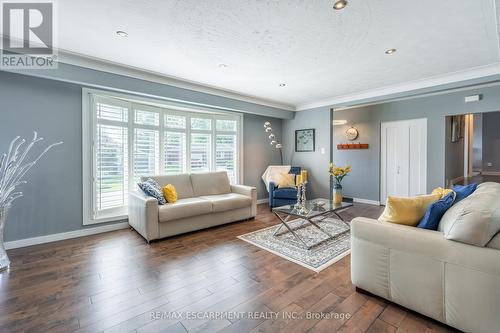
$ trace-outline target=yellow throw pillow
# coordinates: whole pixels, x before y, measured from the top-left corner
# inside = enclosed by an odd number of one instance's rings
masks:
[[[294,174],[290,174],[282,173],[278,175],[277,180],[277,184],[278,188],[287,188],[294,187],[295,185],[295,176]]]
[[[454,190],[450,189],[447,189],[439,187],[432,191],[432,194],[436,194],[440,195],[440,199],[444,198],[446,196]]]
[[[416,226],[425,214],[427,207],[432,203],[440,199],[441,198],[440,194],[432,194],[430,195],[424,195],[413,197],[399,197],[389,196],[387,200],[385,209],[383,213],[379,218],[379,221],[407,225],[412,226]]]
[[[178,197],[177,192],[175,188],[172,184],[168,184],[162,188],[162,191],[164,196],[168,203],[174,203],[177,201]]]

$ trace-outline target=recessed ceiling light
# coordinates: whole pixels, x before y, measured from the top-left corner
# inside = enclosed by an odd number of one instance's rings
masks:
[[[334,3],[333,8],[336,10],[341,10],[345,8],[347,6],[348,2],[349,1],[343,0],[339,0]]]
[[[394,48],[392,48],[385,51],[385,53],[389,55],[394,53],[398,50]]]
[[[286,83],[281,83],[280,82],[279,87],[285,87],[286,85]]]
[[[220,68],[226,68],[229,66],[226,64],[222,63],[217,66]]]
[[[121,37],[128,37],[128,33],[124,31],[116,31],[116,35],[120,36]]]

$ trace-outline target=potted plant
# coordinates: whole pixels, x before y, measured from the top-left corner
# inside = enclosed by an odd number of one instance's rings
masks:
[[[342,202],[343,198],[342,191],[342,187],[341,183],[345,176],[347,176],[352,170],[350,165],[346,165],[345,167],[337,167],[332,163],[330,163],[329,168],[329,174],[334,178],[335,182],[333,187],[333,191],[332,195],[334,204],[339,204]]]

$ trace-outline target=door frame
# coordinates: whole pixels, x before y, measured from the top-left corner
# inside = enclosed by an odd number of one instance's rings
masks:
[[[387,125],[401,123],[421,123],[423,132],[422,134],[423,146],[422,144],[423,150],[421,158],[423,170],[421,181],[421,184],[425,190],[427,187],[427,129],[428,125],[427,118],[417,118],[415,119],[409,119],[405,120],[391,121],[381,122],[380,127],[380,173],[379,178],[380,182],[379,186],[380,188],[379,199],[381,205],[385,205],[385,201],[387,197],[386,178],[386,161],[385,157],[386,153],[386,139],[384,133],[385,133],[384,129]]]

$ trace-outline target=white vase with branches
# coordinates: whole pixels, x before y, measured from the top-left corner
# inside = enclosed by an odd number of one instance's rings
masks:
[[[10,265],[10,261],[8,257],[4,246],[3,235],[8,213],[14,200],[22,197],[23,193],[16,190],[19,186],[26,183],[23,178],[34,165],[52,148],[58,145],[62,144],[62,142],[53,143],[43,150],[40,154],[33,158],[29,158],[28,154],[35,144],[36,144],[44,139],[37,136],[37,132],[34,132],[33,138],[29,143],[22,139],[18,136],[11,141],[8,152],[0,156],[0,271],[7,269]]]

